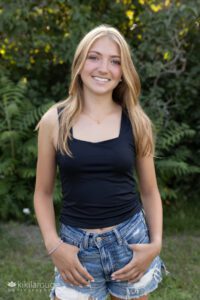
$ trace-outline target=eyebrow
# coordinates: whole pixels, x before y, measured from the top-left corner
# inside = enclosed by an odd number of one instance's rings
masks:
[[[102,55],[101,53],[97,51],[92,50],[87,53],[93,52],[97,54]],[[115,57],[120,58],[120,56],[116,55],[110,55],[110,57]]]

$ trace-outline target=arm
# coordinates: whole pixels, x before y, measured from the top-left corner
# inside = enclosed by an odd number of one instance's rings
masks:
[[[136,162],[136,166],[139,182],[140,192],[141,198],[145,213],[150,233],[150,240],[152,244],[155,244],[155,248],[157,247],[158,254],[160,252],[162,245],[162,226],[163,220],[162,203],[157,185],[154,162],[153,158],[150,156],[148,157],[137,158]]]
[[[148,225],[150,233],[150,244],[136,244],[128,245],[133,249],[134,253],[133,258],[126,266],[112,274],[112,278],[115,280],[127,280],[130,282],[137,282],[143,275],[145,271],[151,263],[154,258],[160,253],[162,244],[162,204],[160,196],[158,189],[153,158],[149,156],[147,157],[137,158],[136,165],[137,172],[139,180],[141,198],[145,212]]]
[[[58,235],[56,231],[55,218],[53,203],[53,195],[54,185],[56,173],[55,154],[55,150],[53,144],[52,134],[54,125],[52,120],[53,114],[52,112],[47,112],[41,120],[39,129],[38,138],[38,155],[36,175],[36,180],[34,196],[34,206],[37,219],[44,241],[46,248],[49,250],[57,243],[59,239]]]
[[[53,202],[53,192],[56,173],[55,150],[53,142],[53,136],[57,136],[55,130],[58,134],[57,113],[56,109],[51,109],[43,117],[40,124],[38,139],[38,155],[35,190],[34,195],[34,206],[36,215],[46,248],[47,248],[48,252],[58,244],[59,238],[56,230],[55,217]],[[66,243],[62,243],[51,255],[52,261],[59,271],[64,281],[68,282],[75,285],[88,285],[86,278],[93,281],[93,277],[84,269],[79,260],[77,254],[79,250],[78,247]]]

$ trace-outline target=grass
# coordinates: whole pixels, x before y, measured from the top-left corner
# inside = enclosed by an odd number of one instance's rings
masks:
[[[38,227],[33,225],[21,224],[14,222],[0,224],[0,296],[0,300],[42,300],[49,299],[48,295],[53,281],[53,265],[50,259],[45,256],[46,252],[42,242],[40,232]],[[170,272],[169,276],[165,277],[155,292],[150,295],[150,300],[196,300],[200,299],[199,293],[200,271],[198,265],[200,254],[199,220],[196,216],[199,210],[195,207],[194,211],[189,207],[184,212],[175,210],[176,214],[170,211],[166,217],[165,215],[163,246],[161,256]],[[15,282],[17,287],[9,287],[7,284],[11,282]]]

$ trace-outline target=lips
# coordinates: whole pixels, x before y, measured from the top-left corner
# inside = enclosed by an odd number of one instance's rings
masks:
[[[95,81],[102,82],[109,82],[111,79],[103,77],[93,76],[92,77]]]

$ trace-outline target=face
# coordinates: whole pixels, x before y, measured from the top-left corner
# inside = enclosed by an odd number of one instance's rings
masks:
[[[112,95],[113,90],[119,83],[122,75],[120,55],[120,51],[118,45],[113,41],[107,37],[102,37],[95,41],[90,48],[87,55],[86,60],[82,69],[80,73],[83,84],[84,91],[88,90],[94,94],[103,95],[108,94]]]

